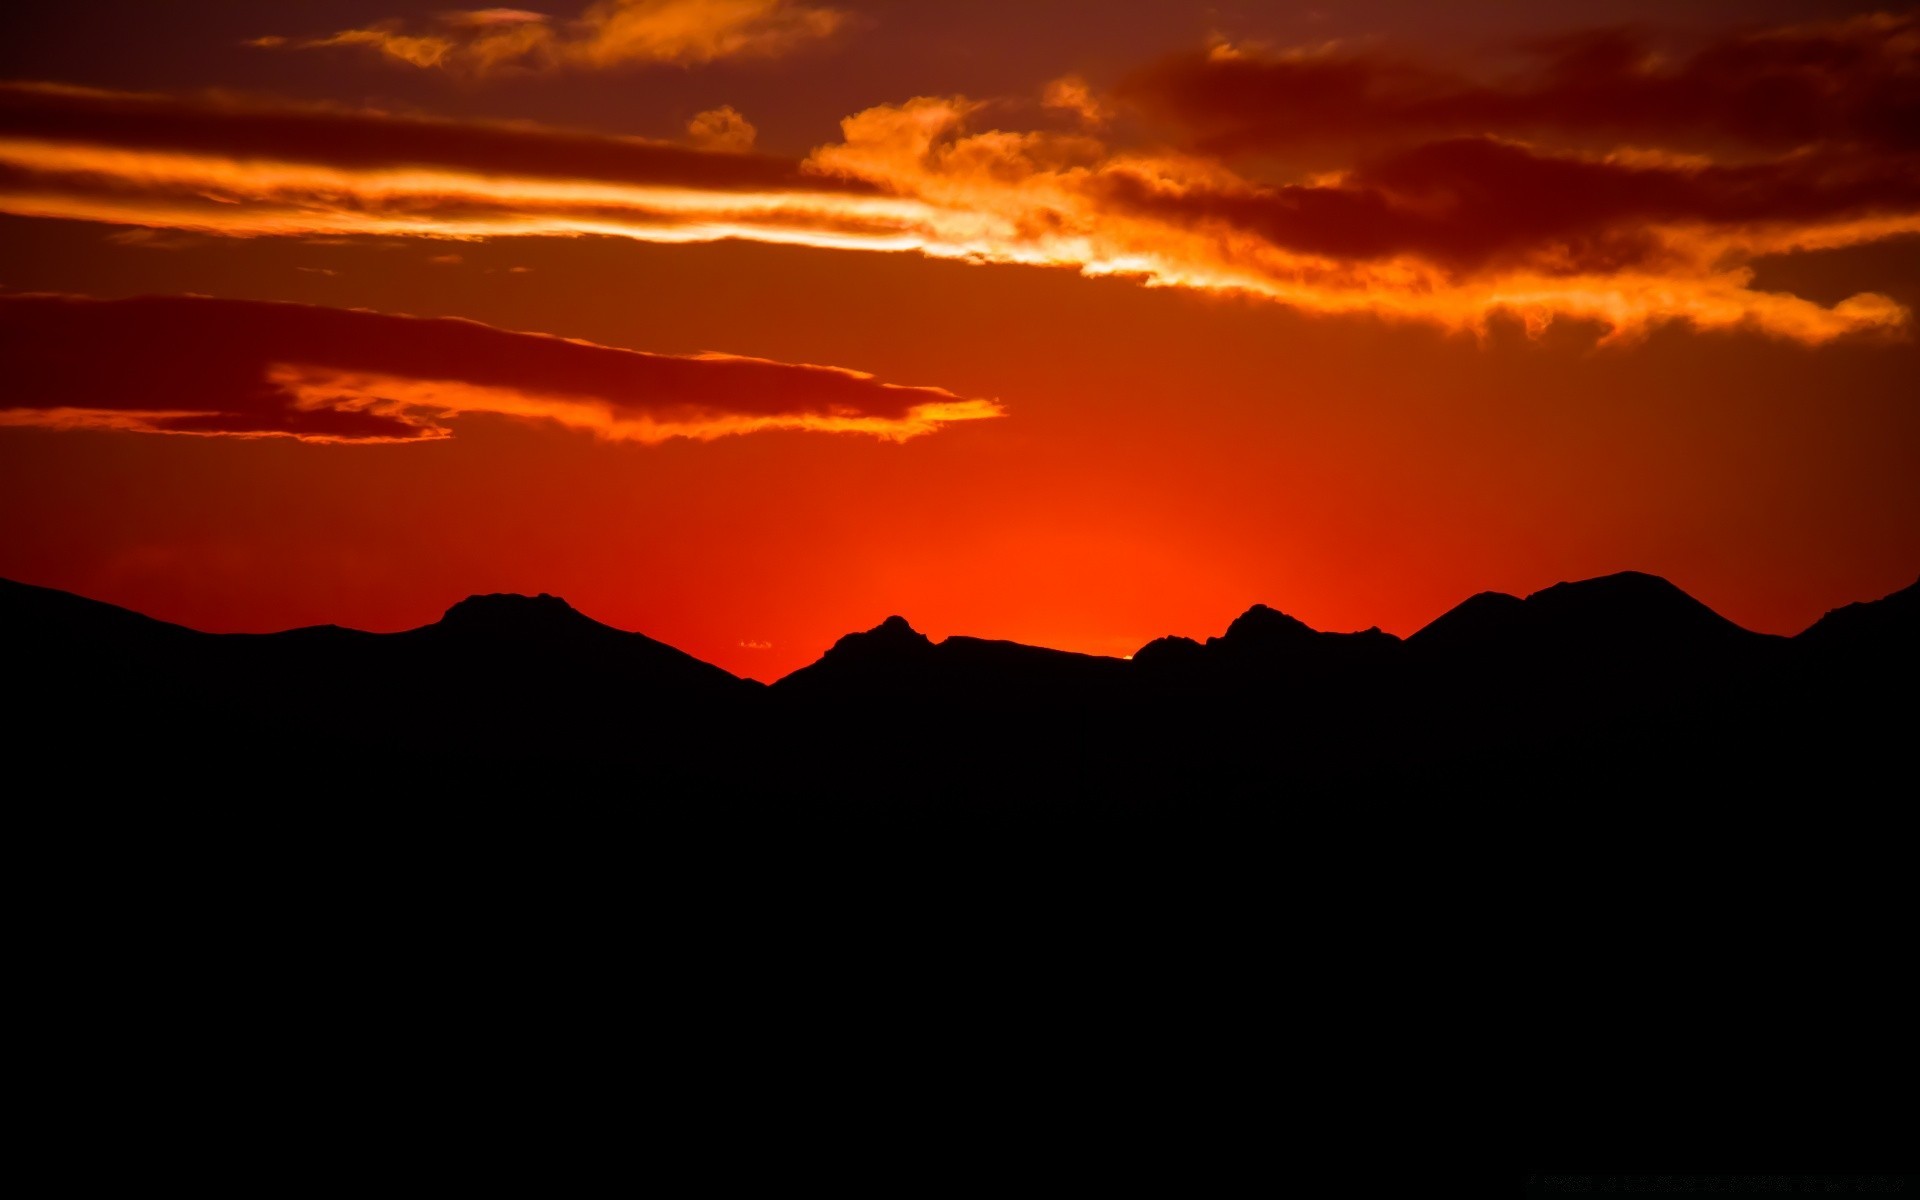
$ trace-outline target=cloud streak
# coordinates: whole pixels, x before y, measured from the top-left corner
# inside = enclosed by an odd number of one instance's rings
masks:
[[[278,104],[219,93],[178,96],[26,83],[0,83],[0,141],[49,148],[87,148],[120,154],[123,173],[136,183],[142,155],[170,156],[213,164],[238,177],[249,163],[322,165],[343,173],[411,172],[459,177],[569,181],[720,192],[822,191],[837,185],[803,172],[793,160],[750,154],[710,154],[671,142],[608,136],[526,124],[451,120],[332,106]],[[839,190],[872,191],[855,184],[843,184]]]
[[[1118,95],[1152,114],[1173,120],[1202,150],[1225,153],[1353,146],[1383,138],[1570,135],[1601,140],[1626,139],[1706,149],[1735,145],[1781,150],[1823,142],[1906,152],[1920,150],[1920,15],[1882,13],[1829,22],[1746,31],[1724,36],[1683,55],[1672,55],[1642,33],[1615,28],[1590,31],[1530,43],[1522,70],[1483,79],[1406,56],[1333,44],[1301,50],[1213,49],[1171,58],[1124,80]]]
[[[498,8],[449,12],[423,30],[394,19],[318,37],[297,38],[269,34],[249,44],[266,49],[362,48],[396,64],[481,77],[510,70],[597,69],[636,64],[695,64],[734,58],[779,56],[831,36],[844,25],[845,15],[837,10],[786,0],[598,0],[578,20],[556,24],[543,14],[520,9]]]
[[[0,295],[0,355],[8,365],[8,388],[0,398],[0,425],[211,436],[288,437],[319,443],[421,442],[449,437],[458,419],[479,413],[546,422],[609,439],[654,444],[673,438],[706,439],[769,430],[860,433],[898,442],[938,430],[949,422],[999,417],[999,405],[934,388],[888,385],[856,370],[718,354],[666,356],[466,322],[289,304],[179,296],[105,300],[66,295]]]
[[[662,243],[736,238],[843,250],[910,251],[938,258],[1062,268],[1165,286],[1259,298],[1318,313],[1364,313],[1474,331],[1504,313],[1537,330],[1560,318],[1596,322],[1617,340],[1675,321],[1705,330],[1752,330],[1809,344],[1905,330],[1909,314],[1891,299],[1866,291],[1833,304],[1753,288],[1757,258],[1867,244],[1920,231],[1920,157],[1897,122],[1911,78],[1878,65],[1914,57],[1912,23],[1889,18],[1744,35],[1669,68],[1597,49],[1605,39],[1565,40],[1525,103],[1489,100],[1452,77],[1352,58],[1213,55],[1180,68],[1198,80],[1261,80],[1269,92],[1220,91],[1233,136],[1205,124],[1198,103],[1166,104],[1192,131],[1185,145],[1134,145],[1088,122],[1077,132],[991,128],[991,107],[959,97],[923,97],[846,117],[839,138],[799,161],[746,152],[722,109],[694,132],[727,153],[536,127],[452,122],[358,110],[297,108],[221,97],[144,96],[36,86],[0,87],[0,212],[239,236],[608,236]],[[1778,74],[1850,70],[1805,128],[1821,136],[1789,146],[1718,146],[1742,129],[1721,103],[1675,104],[1675,137],[1709,136],[1716,148],[1612,143],[1598,124],[1611,88],[1687,89],[1714,97],[1745,95],[1727,79]],[[1312,124],[1291,114],[1316,95],[1359,151],[1330,168],[1272,176],[1266,155]],[[1652,135],[1657,104],[1621,101],[1641,134]],[[1107,102],[1086,89],[1054,98],[1086,116]]]

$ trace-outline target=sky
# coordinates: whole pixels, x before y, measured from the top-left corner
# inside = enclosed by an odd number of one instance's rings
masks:
[[[1412,632],[1464,598],[1631,569],[1659,573],[1748,628],[1790,635],[1832,608],[1912,584],[1920,557],[1920,9],[1828,3],[1251,3],[616,0],[470,9],[401,0],[74,2],[15,15],[0,49],[0,576],[77,592],[201,629],[415,628],[473,592],[545,592],[740,674],[771,681],[895,612],[936,638],[960,633],[1121,656],[1166,633],[1205,638],[1260,601],[1323,629]]]

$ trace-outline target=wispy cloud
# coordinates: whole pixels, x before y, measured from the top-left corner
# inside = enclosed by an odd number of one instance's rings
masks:
[[[1096,126],[1105,123],[1112,115],[1110,107],[1094,94],[1085,80],[1077,76],[1066,76],[1049,82],[1043,90],[1042,103],[1047,107],[1073,112],[1084,122]]]
[[[1909,12],[1737,32],[1685,54],[1670,54],[1641,31],[1597,29],[1527,43],[1519,71],[1481,76],[1374,47],[1350,47],[1338,42],[1288,50],[1244,48],[1178,55],[1124,80],[1118,95],[1148,113],[1172,120],[1197,148],[1221,154],[1323,146],[1336,152],[1411,137],[1500,136],[1626,139],[1666,146],[1679,143],[1710,150],[1730,143],[1783,150],[1818,143],[1920,150],[1920,14]]]
[[[936,431],[949,422],[999,417],[999,405],[934,388],[890,385],[855,370],[719,354],[672,357],[545,335],[506,331],[466,320],[422,318],[300,305],[181,296],[102,300],[70,295],[0,294],[0,348],[7,364],[8,388],[0,397],[0,425],[213,436],[286,437],[321,443],[419,442],[449,437],[459,418],[479,413],[547,422],[610,439],[654,444],[672,438],[704,439],[770,430],[858,433],[898,441]]]
[[[1565,41],[1550,77],[1610,80],[1623,95],[1668,75],[1703,95],[1738,95],[1736,64],[1761,59],[1760,74],[1817,75],[1832,96],[1791,145],[1775,144],[1762,126],[1732,148],[1681,144],[1704,129],[1723,142],[1741,130],[1725,103],[1676,104],[1673,137],[1660,139],[1647,103],[1631,144],[1603,138],[1566,91],[1552,120],[1476,98],[1474,120],[1432,115],[1453,110],[1388,67],[1332,46],[1297,55],[1251,49],[1166,66],[1191,92],[1223,69],[1277,88],[1265,120],[1258,92],[1204,106],[1165,82],[1121,89],[1137,105],[1156,99],[1191,140],[1140,146],[1084,124],[1078,132],[992,128],[989,107],[960,97],[921,97],[848,116],[838,139],[800,161],[545,129],[244,103],[230,98],[155,97],[32,86],[0,87],[0,211],[229,235],[610,236],[665,243],[737,239],[1037,266],[1270,300],[1311,312],[1376,314],[1474,330],[1504,312],[1538,329],[1561,317],[1592,321],[1625,339],[1666,321],[1707,329],[1748,329],[1808,343],[1906,328],[1907,311],[1872,291],[1830,304],[1753,287],[1757,258],[1868,244],[1920,231],[1920,146],[1901,114],[1920,111],[1920,42],[1910,20],[1886,18],[1741,35],[1678,66],[1605,67],[1604,39]],[[1317,103],[1350,122],[1364,151],[1310,173],[1273,174],[1265,157],[1301,126],[1294,109]],[[1400,93],[1425,95],[1419,117],[1338,115],[1352,99]],[[722,143],[733,127],[722,109],[695,122]],[[1100,112],[1107,99],[1066,89],[1056,99]],[[1236,125],[1232,138],[1202,118],[1216,110]]]
[[[115,231],[104,238],[110,244],[156,250],[179,250],[197,248],[208,244],[204,237],[190,233],[171,233],[162,230],[140,227]]]
[[[599,68],[648,63],[700,63],[733,58],[778,56],[831,36],[844,25],[845,15],[838,10],[787,0],[599,0],[574,21],[555,22],[543,13],[511,8],[493,8],[445,13],[426,28],[395,19],[315,37],[262,36],[248,43],[264,49],[318,49],[344,47],[374,52],[393,63],[478,76],[509,70],[547,70],[559,68]]]

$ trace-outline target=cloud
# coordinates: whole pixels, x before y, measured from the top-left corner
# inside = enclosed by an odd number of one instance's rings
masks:
[[[1045,106],[1073,112],[1088,124],[1097,126],[1106,122],[1111,114],[1108,106],[1094,95],[1085,80],[1077,76],[1066,76],[1049,82],[1043,92],[1042,101]]]
[[[1671,55],[1642,33],[1609,28],[1536,41],[1524,46],[1525,69],[1503,76],[1477,76],[1377,49],[1352,49],[1338,42],[1300,50],[1220,49],[1175,57],[1124,80],[1118,94],[1149,113],[1173,119],[1200,149],[1216,154],[1351,146],[1381,138],[1548,134],[1689,144],[1709,149],[1730,144],[1777,149],[1827,142],[1905,151],[1920,149],[1920,14],[1868,14],[1840,21],[1751,30],[1721,37],[1687,54]]]
[[[936,431],[948,422],[1001,416],[995,402],[965,399],[939,388],[895,386],[847,369],[717,354],[667,356],[465,322],[289,304],[179,296],[102,300],[70,295],[0,294],[0,355],[8,365],[8,389],[0,397],[0,425],[217,436],[288,437],[323,443],[417,442],[450,437],[449,423],[474,413],[540,420],[605,438],[653,444],[675,437],[704,439],[767,430],[854,432],[897,441]]]
[[[1850,155],[1813,155],[1733,165],[1612,156],[1592,157],[1547,153],[1524,144],[1488,138],[1460,138],[1424,144],[1359,165],[1337,179],[1306,186],[1207,184],[1170,189],[1143,173],[1116,171],[1105,177],[1110,206],[1148,213],[1184,227],[1207,225],[1289,252],[1355,263],[1372,263],[1410,255],[1461,277],[1505,268],[1572,277],[1703,270],[1729,251],[1776,249],[1773,230],[1843,229],[1879,215],[1920,213],[1920,171]]]
[[[1084,125],[1076,132],[991,128],[989,114],[1015,111],[958,97],[921,97],[856,113],[842,121],[841,137],[798,161],[748,152],[728,153],[532,126],[449,121],[360,110],[275,105],[225,96],[148,96],[36,85],[0,85],[0,212],[236,236],[491,238],[518,236],[611,236],[658,243],[733,238],[840,250],[909,251],[937,258],[1063,268],[1166,286],[1264,299],[1314,313],[1363,313],[1477,331],[1495,314],[1515,315],[1535,331],[1562,317],[1598,323],[1619,340],[1674,321],[1705,330],[1753,330],[1810,344],[1905,329],[1909,314],[1891,299],[1867,291],[1833,304],[1753,288],[1757,258],[1872,243],[1920,231],[1920,153],[1904,150],[1861,101],[1822,127],[1858,133],[1780,149],[1742,145],[1737,151],[1417,126],[1353,139],[1362,149],[1321,170],[1272,173],[1272,162],[1192,142],[1170,150]],[[1249,48],[1227,63],[1306,64],[1314,71],[1379,71],[1334,45],[1288,56]],[[1848,23],[1842,43],[1909,36],[1903,24]],[[1804,29],[1777,34],[1824,61],[1826,43]],[[1906,50],[1849,51],[1868,64]],[[1895,105],[1896,85],[1874,92]]]
[[[772,192],[795,190],[819,191],[836,185],[801,173],[794,161],[760,155],[710,154],[671,142],[601,135],[520,123],[447,120],[362,109],[266,102],[226,94],[158,95],[43,84],[0,83],[0,141],[17,157],[32,147],[94,147],[118,155],[119,174],[137,178],[147,154],[155,164],[174,159],[220,164],[237,177],[246,163],[323,165],[344,173],[407,172],[417,179],[439,173],[463,177],[510,178],[709,191]],[[871,191],[857,185],[841,185],[841,190]]]
[[[479,77],[510,70],[588,69],[651,63],[696,64],[731,58],[777,56],[832,36],[846,21],[843,12],[788,0],[598,0],[578,20],[557,24],[538,12],[504,8],[449,12],[423,30],[396,19],[318,37],[296,38],[274,35],[254,39],[248,44],[269,49],[365,48],[395,63]]]
[[[757,131],[741,114],[729,105],[702,112],[690,120],[687,127],[689,136],[694,145],[705,151],[723,153],[740,153],[752,150]]]
[[[156,250],[180,250],[197,248],[207,244],[205,238],[191,233],[174,234],[142,227],[137,227],[116,231],[105,236],[105,240],[110,244]]]
[[[1559,316],[1598,321],[1622,338],[1675,319],[1705,329],[1749,328],[1814,344],[1849,334],[1901,328],[1908,314],[1892,300],[1866,292],[1828,308],[1796,296],[1752,290],[1751,258],[1865,243],[1920,230],[1920,178],[1907,162],[1840,153],[1736,168],[1652,155],[1592,156],[1556,154],[1486,138],[1433,143],[1293,185],[1266,185],[1207,155],[1118,150],[1090,137],[969,129],[980,107],[962,100],[924,98],[869,110],[843,122],[844,142],[816,150],[809,164],[928,204],[922,252],[981,261],[1075,266],[1088,275],[1127,275],[1151,284],[1243,293],[1319,312],[1365,312],[1478,329],[1493,312],[1513,313],[1536,329]]]

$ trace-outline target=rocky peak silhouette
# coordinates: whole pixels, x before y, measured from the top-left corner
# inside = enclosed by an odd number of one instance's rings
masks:
[[[441,628],[461,632],[510,633],[590,627],[606,628],[575,610],[564,599],[543,592],[535,596],[511,593],[495,593],[470,596],[449,608],[438,623]]]
[[[1263,604],[1255,604],[1230,624],[1223,636],[1208,639],[1207,646],[1223,644],[1234,649],[1277,649],[1309,643],[1318,636],[1317,632],[1299,620]]]
[[[1204,657],[1204,648],[1197,640],[1184,636],[1172,635],[1157,638],[1143,646],[1131,656],[1131,661],[1144,668],[1156,669],[1195,663]]]
[[[1488,591],[1476,594],[1421,628],[1407,639],[1409,645],[1425,649],[1468,649],[1484,645],[1512,635],[1531,623],[1534,613],[1520,597],[1505,593]]]
[[[1530,632],[1595,651],[1667,652],[1681,648],[1708,649],[1764,637],[1734,624],[1663,577],[1630,571],[1580,581],[1560,583],[1529,595],[1525,602],[1534,618]]]
[[[1874,601],[1852,603],[1828,612],[1794,639],[1804,644],[1823,648],[1853,652],[1913,654],[1920,646],[1920,580],[1912,585]]]
[[[886,658],[923,653],[932,649],[934,645],[927,636],[915,630],[905,618],[894,614],[872,629],[844,635],[827,651],[826,658],[838,661],[847,661],[857,659]]]
[[[1793,641],[1745,631],[1657,576],[1633,573],[1553,586],[1528,597],[1477,594],[1404,643],[1384,632],[1321,633],[1266,605],[1255,605],[1205,645],[1177,635],[1148,642],[1132,662],[960,635],[935,643],[899,616],[839,639],[823,657],[769,687],[740,679],[665,644],[591,620],[554,595],[476,595],[454,605],[439,623],[391,635],[322,627],[255,636],[200,633],[66,593],[0,581],[0,659],[40,724],[15,744],[83,760],[104,740],[143,748],[129,764],[200,745],[211,728],[265,771],[311,760],[315,737],[331,738],[358,756],[424,763],[416,723],[341,720],[399,699],[434,718],[434,736],[474,767],[503,760],[625,765],[709,787],[716,763],[775,772],[789,758],[827,784],[851,761],[873,787],[945,787],[967,770],[973,787],[1040,779],[1069,794],[1090,774],[1130,788],[1149,770],[1172,792],[1190,791],[1192,779],[1341,780],[1353,772],[1472,771],[1536,783],[1539,771],[1611,771],[1616,782],[1678,762],[1702,781],[1729,770],[1729,744],[1749,748],[1755,768],[1798,746],[1810,771],[1909,742],[1911,653],[1920,624],[1920,586],[1834,612]],[[953,743],[928,773],[927,728],[991,730]],[[841,753],[849,729],[883,733]],[[740,760],[741,746],[775,746]]]

